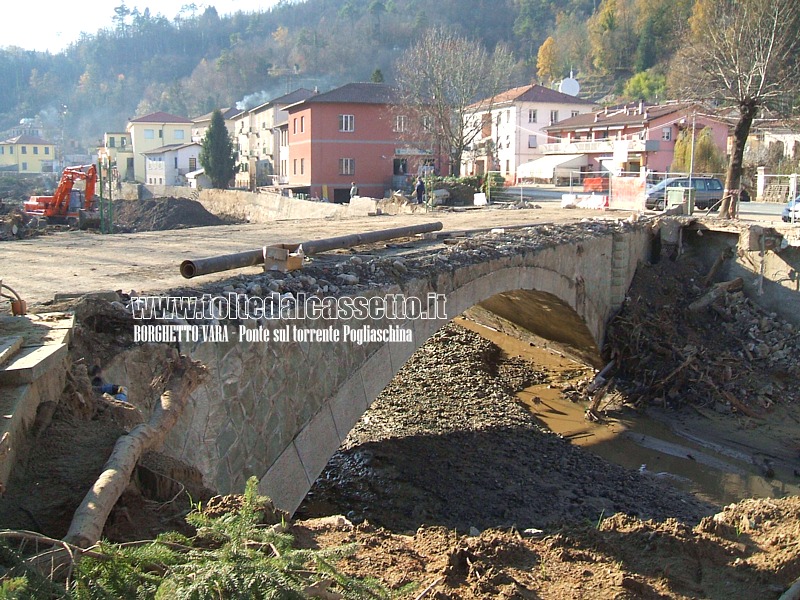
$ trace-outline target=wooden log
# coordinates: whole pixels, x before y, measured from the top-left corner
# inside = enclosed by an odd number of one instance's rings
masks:
[[[703,310],[730,291],[736,291],[743,288],[743,281],[740,277],[733,280],[716,284],[711,290],[690,304],[688,308],[690,312],[696,313]]]
[[[204,367],[182,355],[175,361],[166,390],[162,395],[149,422],[140,424],[118,440],[100,475],[76,511],[64,541],[79,548],[87,548],[95,544],[100,538],[108,516],[119,498],[128,485],[137,462],[146,451],[159,447],[177,421],[185,406],[189,395],[200,382]]]

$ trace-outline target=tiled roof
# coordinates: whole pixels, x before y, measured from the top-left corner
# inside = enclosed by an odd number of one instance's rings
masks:
[[[316,94],[314,91],[304,88],[300,88],[274,99],[270,102],[277,105],[284,105],[284,106],[305,100]]]
[[[636,103],[617,107],[609,107],[595,112],[582,114],[565,119],[545,129],[546,130],[571,130],[588,127],[631,126],[645,127],[652,120],[668,115],[684,111],[692,105],[687,103],[660,105],[650,105]]]
[[[6,140],[1,143],[8,144],[19,144],[42,145],[54,145],[54,143],[45,140],[41,138],[36,136],[26,135],[20,135]]]
[[[161,154],[166,152],[178,150],[182,148],[193,146],[201,146],[201,144],[194,142],[187,143],[179,143],[166,145],[150,150],[144,152],[142,153],[146,155],[153,154]]]
[[[171,123],[192,124],[191,120],[184,117],[178,116],[164,112],[156,112],[129,120],[132,123]]]
[[[349,83],[325,93],[313,95],[301,102],[308,103],[349,103],[372,104],[393,104],[399,102],[399,95],[396,89],[388,84],[374,83]]]
[[[518,102],[535,102],[550,103],[594,105],[594,103],[588,100],[560,92],[537,84],[532,84],[511,89],[497,95],[494,99],[493,104],[498,104]]]

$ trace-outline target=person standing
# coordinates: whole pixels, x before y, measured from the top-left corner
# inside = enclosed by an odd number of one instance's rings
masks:
[[[425,190],[425,185],[422,178],[418,177],[415,187],[416,199],[416,204],[422,204],[424,196]]]
[[[354,197],[358,196],[358,188],[355,182],[351,182],[350,195],[350,197],[351,201]]]

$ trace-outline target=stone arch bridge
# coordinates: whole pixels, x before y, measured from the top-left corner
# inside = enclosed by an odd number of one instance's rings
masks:
[[[164,452],[200,469],[206,483],[221,493],[241,491],[250,475],[260,478],[260,492],[271,497],[276,505],[292,514],[350,430],[411,355],[452,318],[477,304],[541,336],[583,350],[587,358],[597,364],[607,321],[621,305],[639,262],[648,258],[652,240],[648,226],[614,222],[598,225],[577,226],[568,239],[560,238],[544,243],[530,244],[524,230],[504,232],[505,251],[464,261],[439,261],[422,276],[362,293],[371,297],[395,294],[422,299],[434,309],[435,298],[446,299],[438,318],[397,320],[377,319],[357,323],[320,319],[240,323],[231,327],[228,342],[199,342],[180,348],[208,366],[209,377],[194,394],[182,418],[167,440]],[[405,330],[407,340],[361,343],[354,339],[333,342],[304,339],[290,333],[284,341],[276,341],[277,330],[342,328],[346,325],[386,332],[394,324]],[[122,380],[133,381],[137,360],[148,361],[145,355],[126,357],[128,374]],[[263,330],[269,330],[272,340],[261,341]],[[133,352],[147,353],[146,345]]]

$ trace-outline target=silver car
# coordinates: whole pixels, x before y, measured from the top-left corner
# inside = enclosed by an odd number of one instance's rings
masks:
[[[800,223],[800,195],[795,198],[787,202],[782,211],[782,218],[783,222]]]
[[[675,177],[665,179],[648,190],[646,196],[646,209],[664,210],[666,206],[666,190],[673,187],[686,188],[692,187],[695,191],[695,207],[699,209],[704,210],[717,204],[721,201],[725,187],[718,178],[698,176],[699,177]]]

